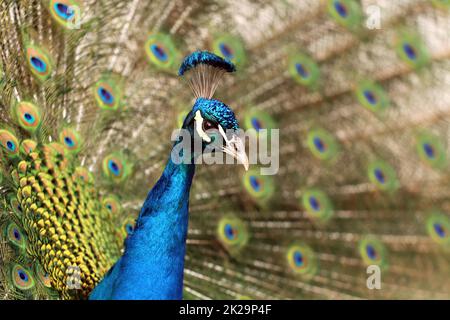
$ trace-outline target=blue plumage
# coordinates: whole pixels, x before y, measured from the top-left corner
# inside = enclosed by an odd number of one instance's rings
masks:
[[[219,100],[202,98],[198,98],[195,103],[193,107],[193,114],[199,109],[205,117],[210,120],[214,121],[218,123],[225,129],[231,129],[238,130],[239,126],[234,113],[229,107]]]
[[[125,244],[126,248],[123,255],[94,290],[90,295],[90,299],[182,299],[184,260],[188,222],[188,211],[189,193],[195,170],[194,164],[174,164],[170,159],[160,179],[149,193],[138,218],[135,229],[128,237]]]
[[[236,70],[234,64],[227,60],[207,51],[196,51],[185,58],[180,67],[178,74],[181,76],[186,72],[194,68],[200,64],[205,64],[225,70],[227,72],[233,72]]]

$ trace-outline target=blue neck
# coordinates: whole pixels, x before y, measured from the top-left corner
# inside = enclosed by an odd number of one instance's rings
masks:
[[[110,271],[104,279],[96,288],[91,295],[91,299],[182,299],[184,262],[188,224],[188,213],[189,193],[195,170],[195,164],[174,164],[170,158],[165,169],[157,183],[149,193],[138,218],[135,229],[125,242],[126,248],[122,257]]]
[[[187,213],[190,189],[195,171],[195,164],[175,164],[170,157],[169,160],[159,180],[158,181],[149,193],[144,203],[136,223],[136,229],[133,235],[139,231],[141,227],[145,225],[149,218],[162,214],[166,216],[171,213],[170,217],[184,217],[187,226]],[[186,211],[180,209],[184,208],[185,205]]]

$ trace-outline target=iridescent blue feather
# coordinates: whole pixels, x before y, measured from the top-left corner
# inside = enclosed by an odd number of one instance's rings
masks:
[[[178,75],[182,76],[186,72],[196,67],[201,64],[205,64],[218,68],[222,69],[227,72],[232,72],[236,71],[235,65],[231,62],[216,55],[207,51],[197,51],[187,56],[186,56],[179,69]]]

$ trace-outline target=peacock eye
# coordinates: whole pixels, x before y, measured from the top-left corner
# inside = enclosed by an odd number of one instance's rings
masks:
[[[207,120],[204,120],[202,124],[202,128],[205,132],[206,131],[213,129],[217,129],[218,127],[218,125],[214,123]]]

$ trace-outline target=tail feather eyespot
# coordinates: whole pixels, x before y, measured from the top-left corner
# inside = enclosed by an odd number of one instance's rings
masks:
[[[16,104],[13,108],[13,115],[17,120],[18,124],[24,129],[30,132],[33,132],[37,130],[41,124],[42,118],[40,110],[34,103],[23,101]]]
[[[50,56],[45,49],[33,45],[29,45],[26,49],[26,57],[29,68],[32,74],[37,78],[42,81],[47,80],[50,76],[52,72],[53,68],[52,61]]]
[[[0,129],[0,146],[1,146],[3,150],[8,156],[13,157],[17,156],[19,153],[19,142],[15,135],[9,130],[5,129]]]

